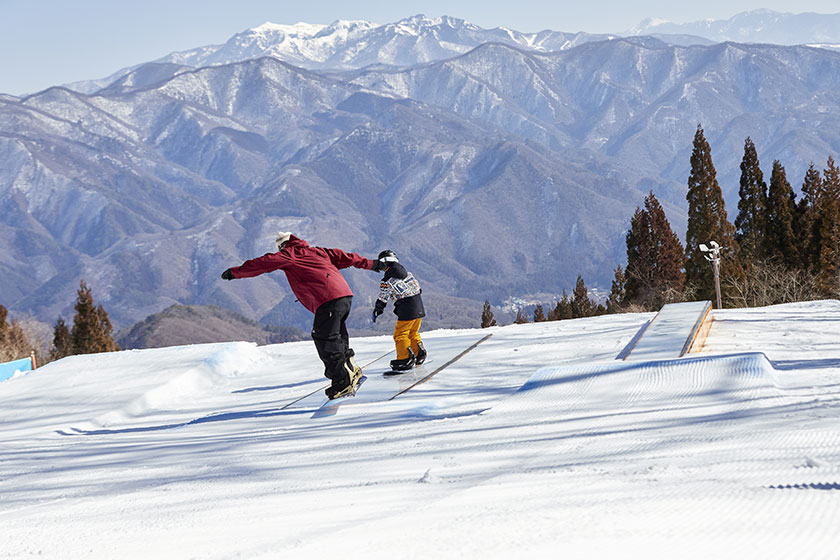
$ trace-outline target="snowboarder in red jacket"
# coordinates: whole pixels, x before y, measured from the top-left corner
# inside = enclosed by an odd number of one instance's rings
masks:
[[[226,280],[253,277],[277,270],[283,270],[287,277],[290,287],[300,303],[315,315],[311,334],[320,358],[325,365],[325,376],[331,380],[331,385],[325,392],[328,398],[332,399],[354,392],[361,378],[362,371],[353,358],[354,352],[349,345],[349,338],[345,323],[351,308],[353,294],[339,270],[349,267],[378,271],[382,270],[382,263],[334,248],[310,247],[307,242],[287,232],[279,232],[276,238],[277,251],[246,261],[240,266],[227,269],[220,276]]]

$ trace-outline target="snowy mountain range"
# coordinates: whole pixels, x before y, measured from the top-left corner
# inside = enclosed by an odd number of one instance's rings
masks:
[[[47,323],[71,314],[79,278],[85,279],[120,329],[176,303],[221,305],[263,322],[307,328],[309,319],[278,274],[230,284],[218,281],[221,270],[270,250],[275,230],[293,230],[317,245],[338,246],[372,256],[385,247],[396,250],[425,286],[430,326],[474,326],[485,298],[497,303],[511,296],[536,295],[548,302],[583,274],[588,286],[608,287],[615,266],[624,262],[624,232],[636,206],[651,189],[663,201],[675,231],[684,232],[683,204],[692,138],[698,123],[703,123],[733,219],[744,138],[754,139],[764,168],[780,158],[795,186],[811,161],[819,165],[840,148],[840,54],[823,49],[728,43],[682,47],[648,37],[596,39],[547,33],[527,36],[499,29],[487,34],[512,38],[468,47],[483,31],[460,20],[413,18],[387,26],[371,27],[359,22],[324,27],[260,28],[230,41],[261,57],[195,68],[181,63],[206,64],[221,47],[141,66],[91,95],[59,87],[21,98],[0,96],[0,264],[0,300],[15,313],[31,313]],[[352,68],[307,69],[262,53],[272,48],[270,33],[315,40],[307,56]],[[353,326],[365,329],[378,278],[355,269],[346,275],[357,295]],[[372,64],[353,33],[379,33],[378,52],[393,56]],[[466,50],[447,59],[418,62],[417,56]],[[358,53],[323,47],[340,43],[339,36]],[[399,59],[393,49],[414,52]]]
[[[784,45],[817,44],[840,45],[840,13],[832,14],[804,13],[784,13],[763,9],[758,9],[737,14],[731,18],[722,20],[709,19],[685,23],[676,23],[658,18],[648,18],[626,33],[632,35],[684,35],[701,37],[714,42],[764,43]]]
[[[394,23],[380,25],[365,21],[337,21],[329,25],[306,24],[281,25],[268,22],[236,34],[223,45],[210,45],[171,54],[154,61],[159,64],[193,68],[238,62],[268,56],[306,69],[356,69],[372,65],[398,66],[403,67],[450,58],[467,52],[480,45],[490,42],[498,42],[541,52],[550,52],[567,49],[594,40],[605,40],[615,36],[601,34],[567,33],[548,30],[536,33],[524,33],[507,28],[483,29],[461,19],[444,16],[435,18],[417,15]],[[139,67],[135,66],[123,69],[101,80],[83,81],[65,86],[76,91],[92,94]]]

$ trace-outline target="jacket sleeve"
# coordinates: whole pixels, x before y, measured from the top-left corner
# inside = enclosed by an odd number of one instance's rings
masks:
[[[245,261],[242,265],[230,269],[235,278],[247,278],[256,276],[276,270],[284,268],[290,262],[289,259],[280,253],[266,253],[266,255]]]
[[[374,266],[374,261],[361,256],[355,253],[348,253],[340,249],[333,248],[329,249],[324,248],[331,262],[336,268],[341,269],[352,267],[369,270],[372,270]]]

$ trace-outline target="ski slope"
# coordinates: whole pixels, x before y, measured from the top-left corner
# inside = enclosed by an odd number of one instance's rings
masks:
[[[821,301],[754,309],[717,311],[702,352],[671,360],[618,361],[616,357],[655,314],[632,314],[471,330],[445,330],[423,333],[430,362],[412,378],[381,378],[394,344],[387,336],[351,340],[369,379],[355,398],[346,400],[331,414],[319,414],[325,381],[311,341],[259,347],[241,342],[70,357],[0,384],[0,558],[321,558],[333,556],[360,558],[839,558],[840,538],[840,301]],[[397,394],[490,333],[490,337],[427,380]]]

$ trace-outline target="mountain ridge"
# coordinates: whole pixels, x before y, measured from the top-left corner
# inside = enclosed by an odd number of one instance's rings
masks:
[[[652,33],[675,35],[683,34],[703,37],[712,41],[721,42],[731,41],[749,43],[768,43],[786,45],[825,43],[840,43],[840,13],[825,14],[812,12],[795,13],[781,12],[765,9],[757,9],[738,13],[729,19],[709,19],[680,23],[654,18],[648,18],[626,32],[631,35],[648,35]]]
[[[57,87],[22,98],[5,97],[0,104],[0,270],[9,281],[0,286],[0,300],[15,312],[32,313],[45,322],[68,314],[79,279],[84,278],[120,328],[174,304],[218,304],[262,322],[306,327],[309,318],[299,310],[280,273],[230,285],[218,281],[219,271],[270,249],[274,231],[291,229],[316,245],[337,246],[372,256],[386,246],[397,251],[421,280],[439,326],[473,326],[485,298],[496,304],[513,297],[569,291],[580,273],[591,287],[608,287],[614,267],[623,261],[623,236],[634,209],[651,189],[663,203],[675,232],[684,232],[684,192],[693,135],[699,122],[705,126],[722,186],[733,214],[743,140],[752,136],[764,166],[779,158],[795,186],[811,161],[819,163],[840,147],[840,54],[822,49],[729,43],[684,47],[644,37],[593,41],[561,51],[542,53],[499,42],[485,43],[456,57],[399,68],[378,66],[339,71],[312,71],[269,57],[195,69],[155,63],[92,95]],[[346,273],[359,302],[351,319],[353,328],[368,328],[366,305],[372,305],[377,278],[360,270]]]
[[[223,44],[206,46],[171,53],[151,62],[192,67],[219,65],[270,56],[304,68],[319,70],[353,69],[376,64],[391,66],[408,66],[442,59],[461,54],[485,42],[500,41],[530,49],[547,50],[565,49],[589,40],[603,40],[614,36],[606,34],[570,33],[547,30],[534,33],[525,33],[505,28],[483,29],[462,19],[445,16],[431,18],[418,14],[393,23],[376,24],[362,20],[349,21],[339,20],[328,25],[300,23],[292,25],[275,24],[268,22],[235,34]],[[124,68],[104,78],[96,80],[84,80],[65,85],[70,89],[84,93],[94,93],[144,65],[140,64]],[[350,33],[346,29],[349,25],[355,28]],[[446,41],[439,39],[440,35],[446,35]]]

